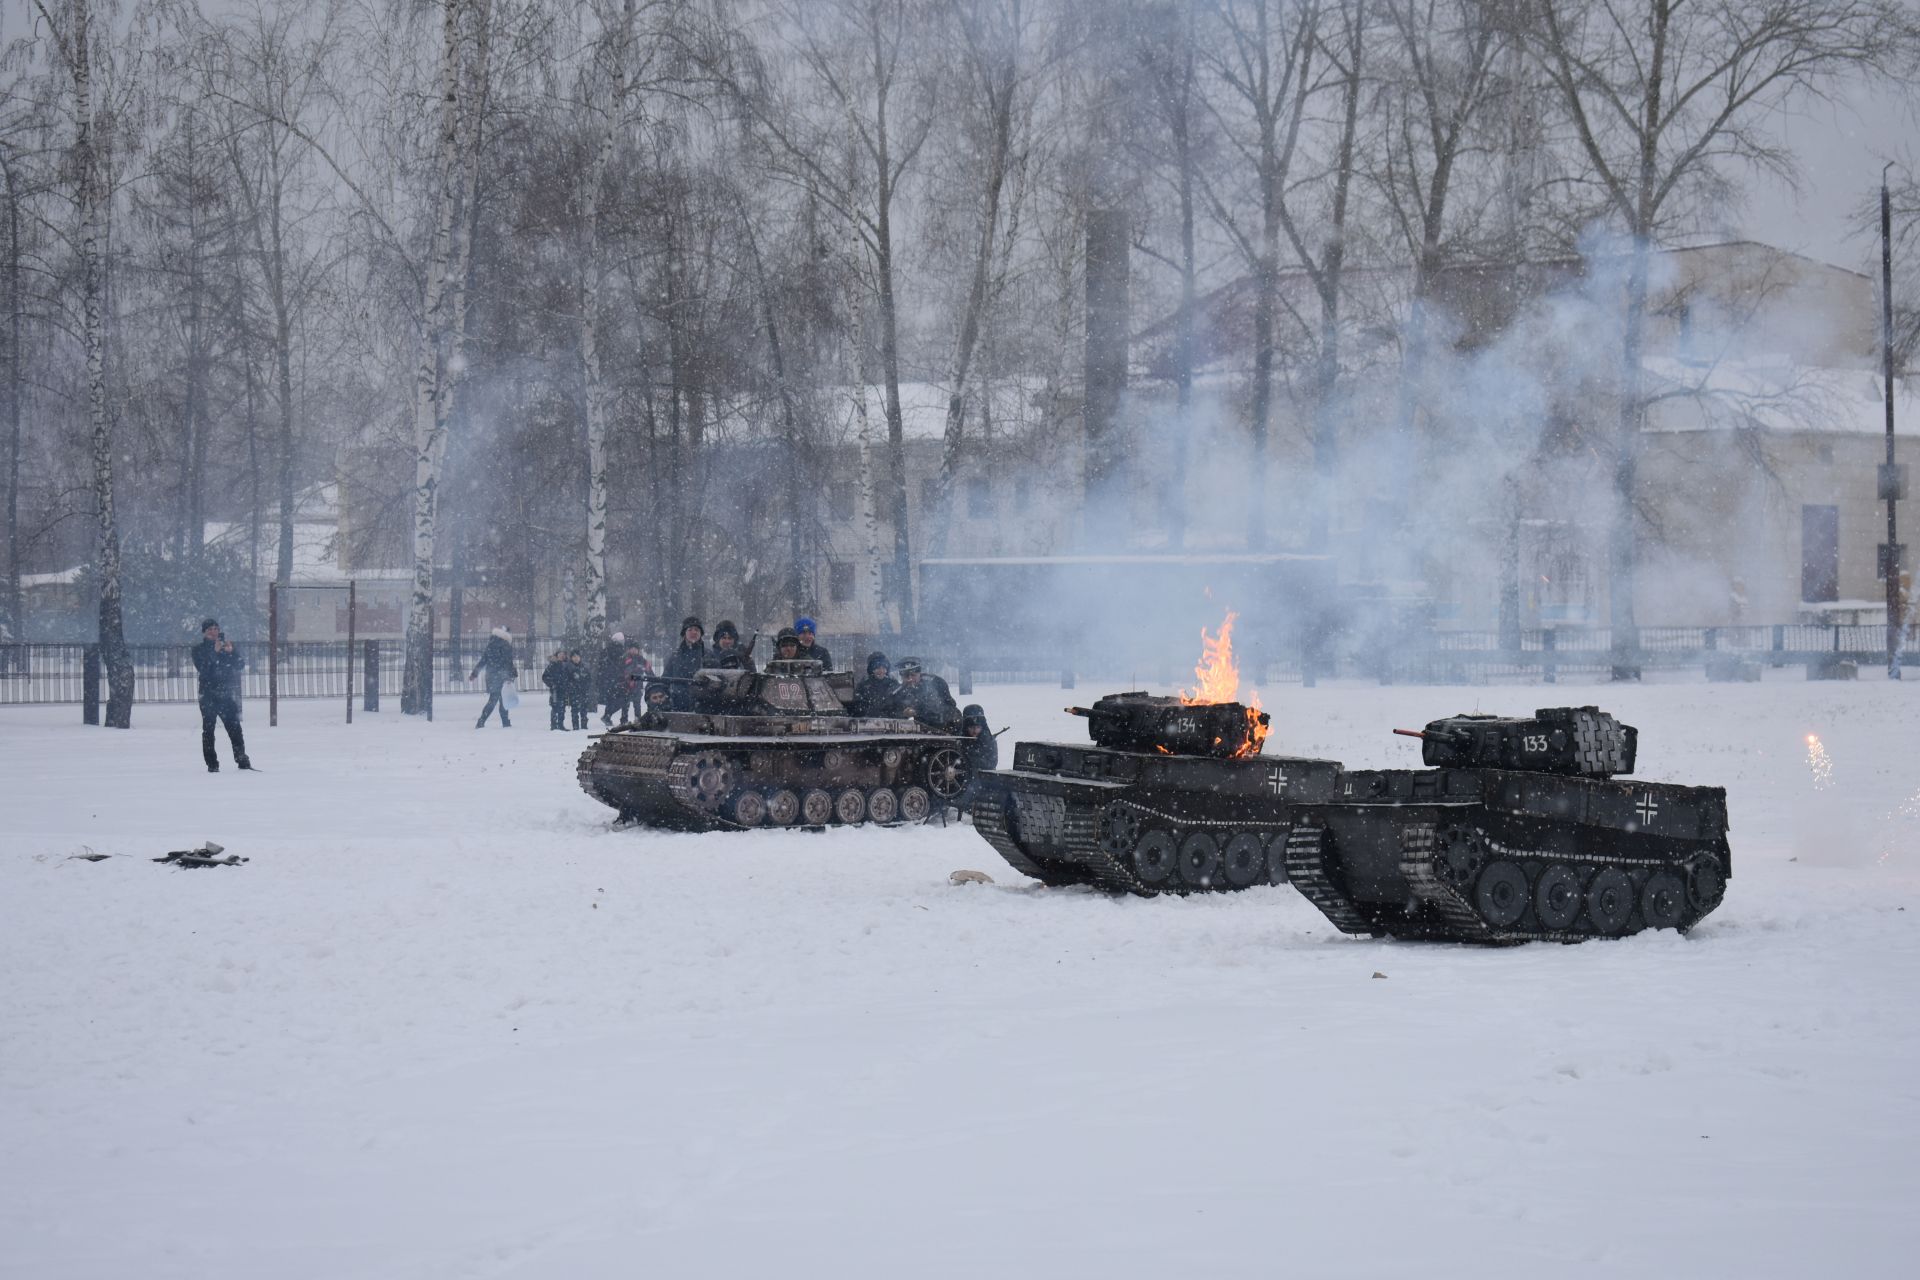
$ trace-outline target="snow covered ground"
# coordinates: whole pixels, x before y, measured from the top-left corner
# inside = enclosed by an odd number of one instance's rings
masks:
[[[1027,885],[968,829],[688,836],[616,831],[571,777],[584,735],[550,733],[533,698],[512,731],[473,729],[477,699],[443,699],[434,725],[387,712],[345,727],[336,703],[247,708],[257,775],[203,772],[192,706],[140,706],[130,734],[80,727],[77,707],[0,708],[0,1274],[16,1278],[1168,1275],[1909,1275],[1920,1146],[1920,686],[1802,684],[1591,689],[1272,688],[1276,750],[1368,764],[1412,763],[1415,747],[1386,730],[1451,712],[1597,700],[1640,727],[1642,776],[1730,787],[1736,869],[1725,906],[1691,936],[1493,950],[1349,940],[1284,887],[1206,899],[1121,900]],[[1030,687],[978,691],[1007,737],[1082,737],[1061,690]],[[147,858],[211,837],[253,860],[240,868],[173,870]],[[1822,788],[1807,762],[1806,733],[1820,733],[1833,770]],[[987,869],[998,885],[949,887],[961,867]]]

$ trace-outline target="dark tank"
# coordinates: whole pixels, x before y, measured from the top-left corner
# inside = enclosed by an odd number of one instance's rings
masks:
[[[624,822],[691,831],[925,821],[953,802],[968,782],[964,740],[924,728],[911,719],[852,717],[848,710],[854,683],[849,672],[826,673],[813,660],[773,660],[760,672],[707,669],[690,680],[693,710],[657,712],[598,736],[578,760],[577,777],[587,794],[616,810]]]
[[[1103,697],[1088,713],[1096,725],[1126,722],[1131,735],[1124,747],[1020,742],[1011,768],[978,778],[975,827],[1015,868],[1048,884],[1079,884],[1144,895],[1232,890],[1289,881],[1342,931],[1375,936],[1496,943],[1620,936],[1647,928],[1689,928],[1720,904],[1731,868],[1724,789],[1616,780],[1634,767],[1638,734],[1594,707],[1544,709],[1528,720],[1463,715],[1433,722],[1420,732],[1426,769],[1349,770],[1336,761],[1218,751],[1233,744],[1230,734],[1198,751],[1186,719],[1205,710],[1228,724],[1260,714],[1231,703],[1195,708],[1137,693]]]

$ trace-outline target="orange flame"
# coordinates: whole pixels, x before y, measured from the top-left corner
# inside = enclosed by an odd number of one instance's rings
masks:
[[[1195,668],[1197,687],[1181,691],[1182,704],[1195,705],[1232,702],[1238,700],[1239,670],[1232,648],[1232,632],[1237,613],[1228,611],[1216,637],[1201,627],[1202,656]],[[1246,702],[1249,727],[1247,741],[1235,756],[1250,756],[1260,752],[1269,728],[1260,718],[1261,704],[1257,691],[1249,690]]]

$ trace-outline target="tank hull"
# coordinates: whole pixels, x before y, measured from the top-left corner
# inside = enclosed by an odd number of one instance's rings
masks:
[[[943,811],[966,785],[965,751],[960,740],[891,721],[785,721],[759,717],[671,716],[669,720],[699,721],[697,728],[622,729],[599,736],[581,755],[575,773],[584,792],[615,810],[623,822],[679,831],[745,830],[760,826],[820,826],[921,822]]]
[[[1341,930],[1354,934],[1492,943],[1621,936],[1649,928],[1688,929],[1720,904],[1731,869],[1724,790],[1483,768],[1348,771],[1336,762],[1284,757],[1214,760],[1149,755],[1067,744],[1021,743],[1012,768],[981,777],[973,812],[976,828],[1017,870],[1049,884],[1086,884],[1111,892],[1143,894],[1233,891],[1261,883],[1291,883]]]

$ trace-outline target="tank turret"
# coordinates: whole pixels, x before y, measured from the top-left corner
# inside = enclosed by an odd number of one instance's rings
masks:
[[[1605,777],[1634,772],[1638,731],[1593,706],[1538,709],[1531,719],[1463,714],[1431,721],[1420,731],[1397,729],[1395,733],[1422,739],[1422,763],[1434,767],[1495,768],[1570,776]]]
[[[1258,753],[1270,722],[1267,714],[1236,702],[1212,703],[1187,703],[1176,697],[1155,696],[1137,691],[1103,696],[1091,708],[1067,707],[1069,713],[1088,718],[1090,738],[1098,745],[1124,751],[1154,751],[1167,754],[1230,758]]]

